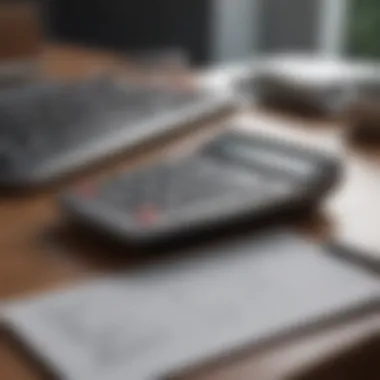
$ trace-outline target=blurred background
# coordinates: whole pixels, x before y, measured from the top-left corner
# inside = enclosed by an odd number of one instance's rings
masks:
[[[220,50],[213,58],[217,60],[230,60],[254,53],[272,52],[290,50],[319,51],[329,53],[374,58],[380,54],[380,48],[376,41],[380,25],[380,3],[375,0],[264,0],[191,0],[130,1],[116,0],[106,1],[80,0],[52,0],[48,5],[48,22],[51,35],[59,39],[125,49],[149,47],[175,46],[190,50],[194,61],[203,62],[210,56],[209,50]],[[228,34],[228,38],[223,38],[223,32],[216,34],[218,28]],[[208,40],[204,38],[209,33]]]
[[[66,185],[72,185],[78,198],[98,196],[96,185],[124,169],[150,162],[157,162],[175,148],[188,153],[203,139],[207,140],[227,125],[256,133],[268,133],[294,141],[294,149],[308,141],[312,150],[318,144],[337,155],[342,176],[331,176],[332,196],[325,199],[326,184],[320,187],[302,178],[307,190],[315,187],[318,196],[301,219],[288,222],[303,235],[312,235],[317,242],[327,237],[338,244],[344,254],[362,270],[379,273],[380,157],[378,149],[380,145],[380,76],[376,62],[380,55],[380,0],[0,0],[0,180],[4,184],[30,183],[58,178],[65,169],[83,169],[93,159],[103,159],[125,149],[125,162],[108,161],[95,172],[83,170],[71,183],[63,182],[37,192],[27,190],[24,197],[0,197],[0,301],[78,281],[115,268],[119,271],[134,263],[135,254],[113,257],[107,238],[101,245],[76,227],[71,231],[56,199]],[[265,74],[254,68],[226,91],[196,92],[207,87],[203,81],[209,70],[215,71],[229,63],[256,65],[255,59],[273,54],[275,64],[279,53],[295,53],[308,58],[303,70],[290,64],[290,74],[273,64]],[[137,200],[130,198],[124,188],[105,187],[105,201],[114,201],[114,197],[132,207],[131,216],[145,228],[164,212],[148,199],[161,185],[160,175],[153,174],[146,183],[137,181]],[[283,355],[274,355],[263,364],[259,356],[250,364],[246,378],[256,378],[258,372],[268,373],[261,380],[286,379],[282,375],[291,368],[303,363],[308,352],[321,353],[326,350],[310,336],[309,352],[296,343],[294,353],[282,344]],[[0,365],[9,370],[4,380],[32,379],[27,369],[3,356],[0,341]],[[259,305],[274,305],[267,315],[282,317],[277,305],[286,308],[283,295],[269,289],[270,302],[262,302],[266,281],[259,285]],[[325,281],[319,291],[328,287],[324,274],[308,278],[309,266],[305,270],[297,264],[302,282]],[[165,200],[174,183],[168,174],[156,194]],[[134,145],[135,132],[145,129],[145,120],[160,122]],[[355,134],[367,142],[379,142],[377,149],[356,146],[352,141]],[[348,327],[339,335],[335,335],[334,346],[343,342],[356,329]],[[167,123],[177,134],[166,142],[159,140],[166,132]],[[339,282],[339,274],[332,280],[349,293],[354,283]],[[178,191],[179,195],[198,184],[190,178]],[[135,84],[149,82],[151,73],[155,85],[169,85],[138,88]],[[81,78],[77,83],[56,80],[67,75]],[[113,80],[114,71],[128,77],[126,83]],[[368,349],[368,357],[379,357],[379,346]],[[242,118],[236,126],[226,117],[234,113]],[[257,78],[263,79],[262,98],[259,103]],[[266,166],[267,151],[257,158],[260,165]],[[323,63],[333,73],[322,80]],[[113,119],[114,115],[128,116],[119,126]],[[91,152],[74,160],[71,152]],[[365,61],[363,67],[350,66],[356,59]],[[274,154],[271,159],[283,166],[283,158]],[[21,84],[8,92],[3,90],[2,83],[12,86]],[[325,333],[326,341],[331,339],[333,327]],[[138,148],[134,159],[130,153],[131,146]],[[29,330],[39,339],[38,331],[32,325]],[[297,300],[310,299],[316,305],[314,297],[300,296]],[[379,327],[378,297],[375,321]],[[360,368],[358,380],[367,379]],[[52,347],[63,347],[61,340],[56,346],[53,338]],[[346,380],[346,377],[331,376],[335,380]],[[127,133],[115,139],[124,128]],[[42,335],[47,324],[41,323]],[[279,104],[276,114],[272,106]],[[109,136],[113,145],[108,149]],[[154,315],[144,311],[144,317]],[[195,128],[196,120],[203,123]],[[298,164],[304,159],[296,158]]]
[[[377,58],[380,54],[380,48],[376,41],[380,25],[380,3],[375,0],[233,0],[162,0],[153,2],[149,0],[132,1],[114,0],[39,0],[9,1],[2,0],[1,5],[0,39],[1,56],[7,51],[25,48],[26,36],[32,36],[25,23],[27,17],[25,9],[30,9],[34,6],[39,12],[34,11],[44,27],[45,36],[51,40],[68,42],[125,51],[168,49],[178,49],[187,53],[194,64],[208,64],[213,62],[232,61],[262,53],[286,51],[309,51],[365,58]],[[6,40],[5,28],[12,28],[12,39]],[[10,6],[17,8],[17,15],[10,16]],[[29,39],[29,49],[35,46],[35,40]]]

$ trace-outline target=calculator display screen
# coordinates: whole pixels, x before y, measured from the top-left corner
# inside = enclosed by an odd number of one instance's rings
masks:
[[[300,178],[308,177],[314,174],[318,166],[318,162],[313,159],[313,155],[279,141],[268,141],[264,138],[246,138],[230,134],[227,134],[214,141],[206,147],[206,152],[219,157],[223,157],[229,160],[236,160],[237,162],[263,168],[268,168],[268,170],[279,172]]]
[[[231,155],[240,159],[253,161],[258,164],[267,167],[274,168],[295,174],[300,176],[309,175],[313,170],[313,166],[311,162],[306,160],[302,160],[300,157],[292,156],[281,151],[268,150],[264,148],[251,147],[251,146],[244,144],[230,144],[230,146],[226,146],[224,150],[228,155]]]

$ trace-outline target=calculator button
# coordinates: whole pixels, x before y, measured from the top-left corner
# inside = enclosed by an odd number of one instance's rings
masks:
[[[85,182],[87,183],[83,183],[77,187],[77,194],[85,198],[93,198],[95,195],[95,188],[93,184],[89,182]]]
[[[139,207],[136,213],[137,220],[138,220],[140,224],[145,225],[149,225],[153,224],[157,221],[159,217],[159,213],[157,208],[153,205],[148,205],[148,204]]]

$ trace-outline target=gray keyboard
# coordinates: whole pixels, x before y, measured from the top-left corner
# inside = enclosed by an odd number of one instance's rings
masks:
[[[73,83],[49,83],[35,84],[7,91],[0,95],[0,186],[32,186],[48,182],[68,172],[79,169],[91,163],[153,139],[195,121],[199,121],[232,105],[231,99],[219,97],[194,91],[185,91],[153,86],[138,85],[127,82],[120,83],[105,77],[100,77]]]

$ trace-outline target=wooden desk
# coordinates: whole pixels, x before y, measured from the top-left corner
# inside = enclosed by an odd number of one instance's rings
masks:
[[[88,242],[77,242],[68,246],[57,240],[47,238],[49,230],[61,221],[55,200],[57,193],[77,180],[78,176],[52,188],[23,196],[0,198],[0,300],[50,289],[87,278],[112,267],[108,265],[109,249],[92,245]],[[278,380],[311,360],[317,359],[330,350],[344,345],[356,338],[380,328],[380,310],[372,310],[352,318],[267,347],[247,353],[242,357],[231,362],[218,364],[186,378],[202,380],[211,379],[245,379]],[[357,220],[361,220],[374,210],[351,206],[363,192],[375,202],[378,196],[376,191],[379,181],[373,176],[380,171],[380,154],[359,153],[350,148],[345,152],[347,176],[318,217],[311,216],[302,222],[304,230],[318,239],[322,236],[333,237],[335,233],[357,234]],[[81,75],[107,67],[120,67],[117,58],[97,52],[87,52],[77,48],[49,47],[44,54],[43,66],[47,76],[71,77]],[[216,129],[211,127],[197,129],[135,151],[97,168],[84,173],[79,177],[88,179],[97,177],[121,167],[129,167],[147,160],[154,160],[179,142],[193,142]],[[7,380],[39,380],[45,378],[24,359],[20,353],[2,340],[0,344],[0,375]],[[318,134],[331,135],[338,145],[341,140],[339,125],[312,123],[304,126]],[[366,242],[368,232],[372,233],[372,238],[380,249],[380,238],[374,229],[361,231],[360,237]],[[295,126],[294,133],[299,133]]]

